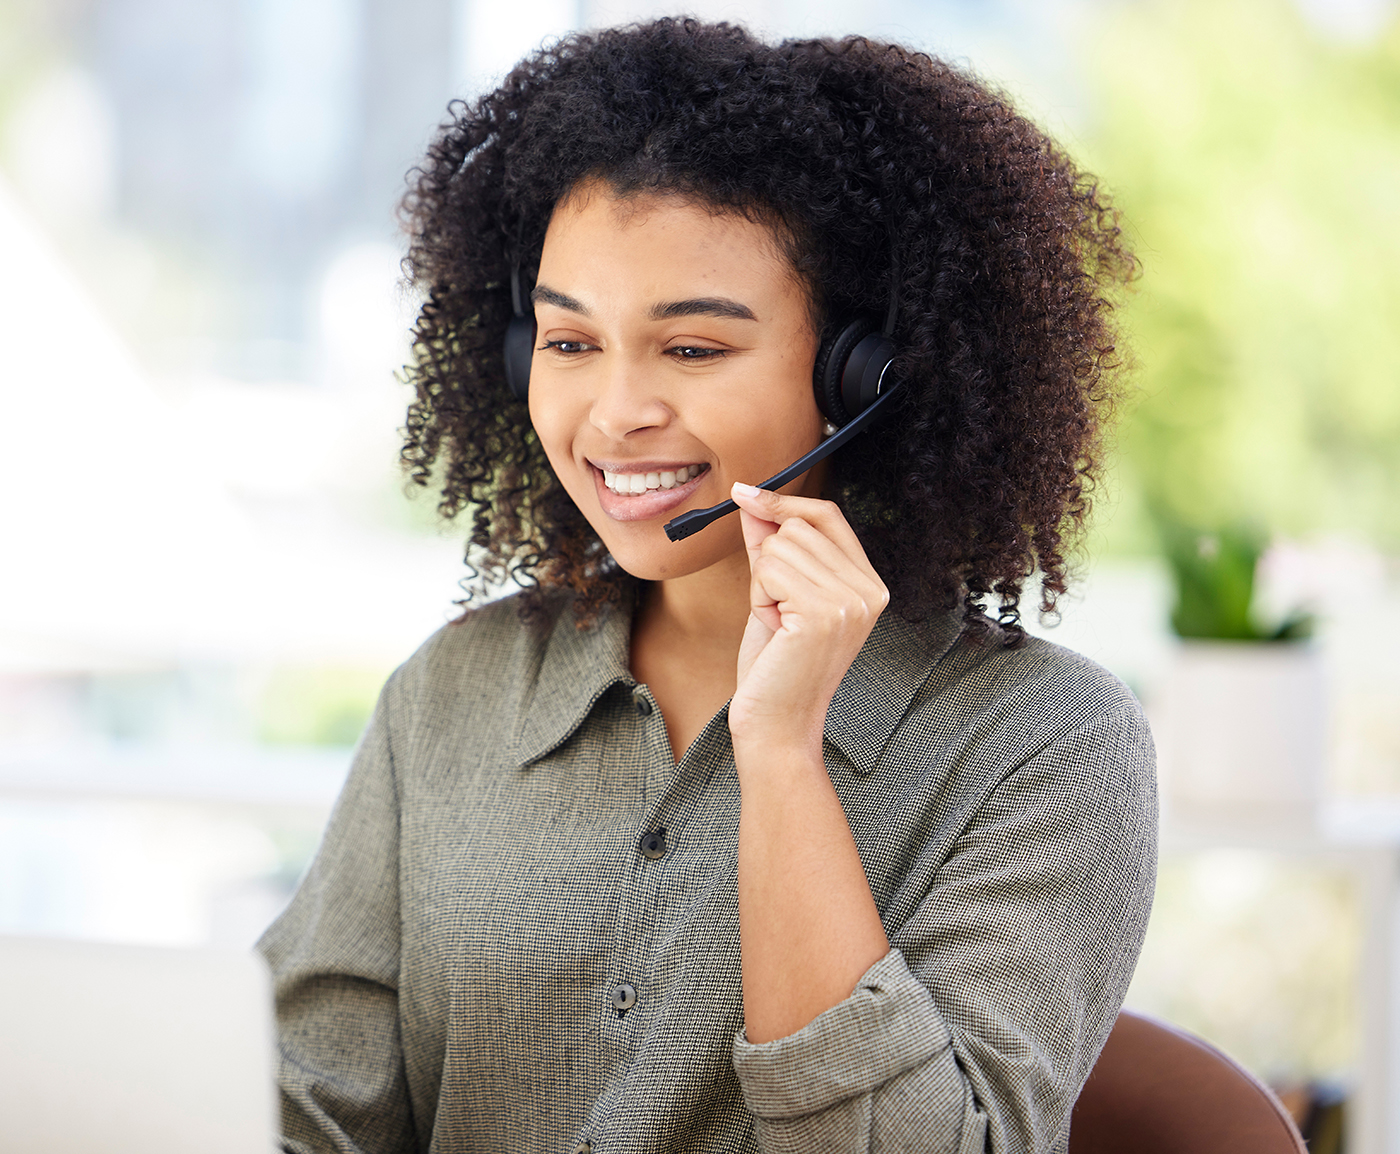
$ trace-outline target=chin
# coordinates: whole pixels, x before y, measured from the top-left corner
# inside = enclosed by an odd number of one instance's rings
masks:
[[[632,519],[611,517],[600,502],[594,477],[564,477],[566,490],[616,564],[635,579],[653,582],[688,576],[744,551],[742,532],[737,512],[712,524],[700,532],[679,542],[673,542],[665,535],[664,524],[692,508],[704,508],[724,498],[708,493],[651,517]]]
[[[664,533],[665,518],[622,526],[593,511],[587,517],[617,565],[630,575],[644,581],[663,581],[694,574],[743,552],[744,544],[737,514],[714,523],[701,532],[680,542],[672,542]]]

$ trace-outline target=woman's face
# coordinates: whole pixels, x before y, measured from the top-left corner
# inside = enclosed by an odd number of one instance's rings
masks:
[[[726,517],[679,543],[664,535],[663,524],[684,512],[726,500],[734,480],[756,485],[817,445],[823,421],[814,401],[811,373],[817,347],[806,292],[768,227],[673,196],[647,195],[618,199],[600,182],[581,186],[556,206],[545,238],[534,300],[538,336],[530,374],[529,405],[533,425],[562,484],[621,567],[641,579],[660,580],[694,573],[743,551],[738,516]],[[817,468],[783,491],[816,496],[822,479]]]

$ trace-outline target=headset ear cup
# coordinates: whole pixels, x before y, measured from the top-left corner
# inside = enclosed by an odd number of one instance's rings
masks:
[[[885,376],[898,351],[895,342],[881,332],[872,331],[861,337],[849,353],[842,371],[841,394],[844,408],[854,417],[874,403],[881,392]]]
[[[845,323],[819,350],[814,367],[814,387],[817,404],[823,415],[838,426],[846,424],[855,414],[846,404],[843,398],[843,381],[849,356],[861,339],[874,330],[875,326],[868,318],[859,318]]]
[[[536,324],[533,316],[517,316],[510,321],[504,340],[504,365],[506,378],[510,393],[515,400],[524,402],[528,400],[529,377],[536,336]]]

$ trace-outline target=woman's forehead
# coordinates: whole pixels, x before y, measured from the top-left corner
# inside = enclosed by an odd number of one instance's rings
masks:
[[[805,304],[810,290],[796,270],[774,226],[732,208],[717,205],[693,194],[650,190],[620,194],[601,179],[579,183],[556,204],[546,234],[540,268],[541,281],[564,272],[588,280],[604,281],[622,276],[637,276],[648,281],[688,285],[697,289],[722,282],[786,296],[795,289]]]

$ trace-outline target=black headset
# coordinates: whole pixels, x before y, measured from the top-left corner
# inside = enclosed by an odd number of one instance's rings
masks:
[[[518,261],[512,264],[510,281],[513,315],[506,332],[503,349],[505,373],[510,393],[515,400],[523,402],[528,400],[529,378],[537,331],[533,310],[526,312]]]
[[[897,265],[892,267],[889,309],[883,326],[864,316],[843,322],[821,343],[814,365],[814,393],[819,410],[838,430],[796,463],[761,484],[761,488],[776,489],[796,478],[875,422],[888,400],[898,391],[901,382],[885,382],[898,350],[892,335],[897,313]],[[527,313],[518,260],[512,264],[510,281],[513,315],[507,329],[503,348],[505,373],[511,396],[518,401],[527,402],[530,370],[537,332],[532,311]],[[731,500],[710,508],[689,512],[664,525],[669,538],[677,542],[737,508]]]

